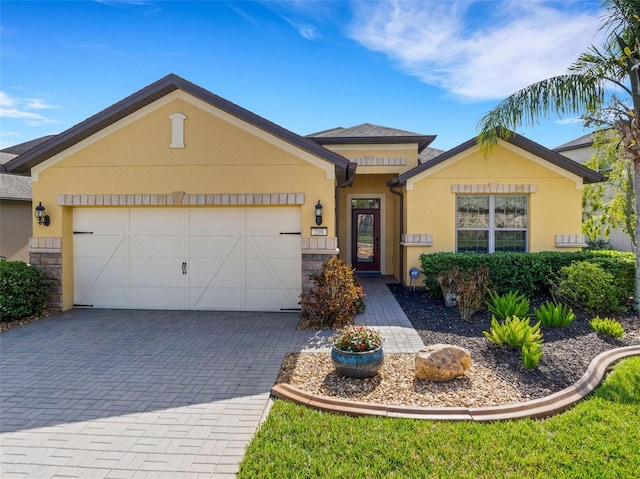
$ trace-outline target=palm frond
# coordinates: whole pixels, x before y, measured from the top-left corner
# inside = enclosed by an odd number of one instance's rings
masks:
[[[533,126],[543,119],[547,119],[552,115],[562,116],[576,113],[581,114],[585,111],[591,111],[603,105],[605,98],[604,80],[592,72],[568,74],[554,77],[533,84],[519,91],[508,97],[481,118],[478,124],[478,140],[482,148],[486,151],[496,144],[499,138],[508,139],[511,130],[515,130],[522,126]]]

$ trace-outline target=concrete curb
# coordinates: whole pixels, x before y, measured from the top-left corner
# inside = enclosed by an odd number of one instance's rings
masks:
[[[371,415],[378,416],[435,420],[468,420],[477,422],[511,420],[527,417],[534,418],[547,417],[564,411],[588,395],[600,384],[609,368],[616,362],[626,357],[640,354],[640,345],[634,345],[603,352],[592,360],[585,374],[574,384],[558,392],[546,397],[521,403],[483,408],[445,407],[421,407],[397,406],[348,401],[310,394],[287,384],[277,384],[271,390],[271,395],[277,398],[289,400],[315,409],[355,416]]]

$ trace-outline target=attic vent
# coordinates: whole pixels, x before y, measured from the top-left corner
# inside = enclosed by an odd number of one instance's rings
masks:
[[[169,116],[171,122],[172,138],[170,148],[184,148],[184,120],[187,119],[187,116],[181,113],[174,113]]]

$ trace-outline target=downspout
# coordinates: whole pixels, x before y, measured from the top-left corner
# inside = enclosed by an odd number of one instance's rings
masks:
[[[404,229],[404,197],[402,193],[393,189],[399,184],[398,178],[392,178],[387,184],[391,193],[399,197],[400,198],[399,217],[399,242],[402,243],[402,236]],[[399,246],[399,266],[400,280],[403,285],[404,283],[404,248],[401,243]]]
[[[339,242],[340,234],[339,228],[340,220],[339,216],[340,212],[339,189],[346,187],[350,187],[353,183],[357,166],[356,162],[350,162],[347,167],[345,171],[345,175],[346,179],[342,182],[337,184],[335,188],[335,227],[336,237]]]

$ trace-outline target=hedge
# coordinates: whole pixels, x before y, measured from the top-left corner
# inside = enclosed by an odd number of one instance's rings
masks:
[[[0,261],[0,321],[9,321],[41,314],[45,307],[48,299],[47,292],[49,283],[42,271],[25,263],[17,261]]]
[[[510,291],[518,291],[531,299],[550,292],[549,277],[557,274],[561,268],[577,261],[586,261],[597,264],[614,277],[616,287],[620,288],[622,297],[632,298],[635,274],[635,257],[633,253],[626,253],[609,250],[600,251],[519,253],[496,253],[492,254],[470,253],[440,253],[424,254],[420,256],[422,271],[425,277],[424,284],[431,295],[439,298],[442,294],[436,278],[456,267],[465,272],[481,266],[488,266],[493,290],[504,295]]]

